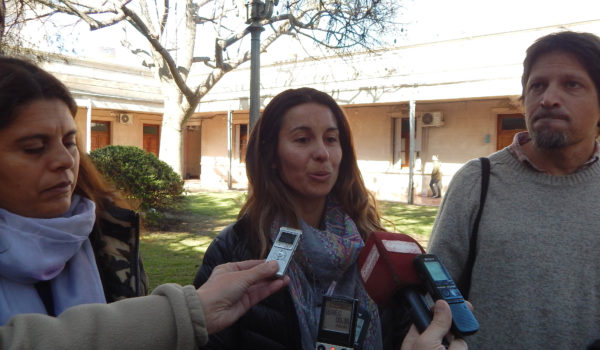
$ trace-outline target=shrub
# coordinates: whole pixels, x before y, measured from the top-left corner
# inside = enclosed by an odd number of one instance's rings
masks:
[[[160,209],[168,208],[177,202],[183,192],[183,182],[180,176],[167,164],[159,159],[153,154],[134,146],[108,146],[93,151],[89,154],[100,172],[120,190],[124,192],[129,198],[140,202],[140,209],[146,211],[151,208]]]

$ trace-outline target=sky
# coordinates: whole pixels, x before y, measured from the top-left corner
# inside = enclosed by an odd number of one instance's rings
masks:
[[[566,23],[600,18],[600,1],[594,0],[478,0],[412,0],[406,6],[407,32],[407,41],[411,43],[431,41],[436,41],[442,39],[473,36],[473,35],[495,33],[518,29],[540,27],[560,23]]]
[[[402,31],[395,37],[397,46],[508,31],[517,29],[532,28],[562,23],[566,23],[596,19],[600,19],[600,0],[594,0],[460,0],[400,0],[403,7],[399,21],[404,23]],[[109,60],[132,64],[139,64],[138,60],[132,58],[131,54],[114,40],[106,39],[121,35],[122,30],[115,26],[90,33],[84,24],[73,31],[73,39],[63,43],[66,49],[97,60]],[[291,49],[292,45],[278,44],[261,60],[265,62],[285,59],[292,55],[304,55],[300,48]],[[248,49],[250,44],[246,39]]]

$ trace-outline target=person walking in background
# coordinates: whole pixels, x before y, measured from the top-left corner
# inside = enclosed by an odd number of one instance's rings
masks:
[[[441,198],[441,184],[442,176],[441,167],[441,163],[439,160],[437,154],[432,156],[433,165],[430,182],[429,186],[432,192],[432,198]]]

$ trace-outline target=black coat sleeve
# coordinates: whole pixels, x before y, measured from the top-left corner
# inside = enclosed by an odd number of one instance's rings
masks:
[[[235,233],[233,231],[233,225],[230,225],[217,236],[209,246],[204,256],[202,264],[198,270],[194,279],[194,285],[197,289],[206,282],[210,276],[214,268],[219,265],[229,262],[236,261],[233,256],[233,252],[230,248],[236,245]],[[241,329],[237,323],[209,337],[209,342],[201,349],[217,349],[221,350],[232,349],[240,349],[240,344],[238,342],[241,337],[239,333]]]
[[[198,288],[206,282],[210,276],[214,268],[218,265],[233,261],[230,252],[227,251],[225,246],[222,242],[222,239],[219,235],[209,246],[204,256],[202,264],[198,270],[194,279],[193,285]]]
[[[300,349],[300,333],[293,303],[290,296],[288,288],[284,288],[253,307],[233,325],[220,332],[210,335],[208,343],[201,349],[217,350],[244,350],[248,349],[275,350],[289,350]],[[214,268],[218,265],[225,263],[257,258],[252,256],[244,241],[244,219],[226,228],[213,240],[205,254],[202,265],[197,272],[193,283],[197,288],[206,282]]]

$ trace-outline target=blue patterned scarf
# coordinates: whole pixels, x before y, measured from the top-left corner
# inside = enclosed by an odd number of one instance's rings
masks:
[[[71,306],[87,303],[106,303],[91,244],[88,238],[95,221],[94,202],[74,194],[70,209],[61,217],[49,219],[22,217],[0,208],[0,325],[5,324],[13,315],[23,313],[48,313],[34,285],[40,281],[50,281],[54,307],[57,315]]]
[[[360,250],[364,247],[364,243],[353,221],[342,209],[336,201],[328,200],[324,217],[323,230],[317,229],[301,221],[302,238],[287,272],[291,279],[289,287],[299,323],[302,343],[302,348],[306,350],[314,350],[316,341],[323,295],[334,285],[333,295],[339,295],[358,299],[362,307],[370,311],[371,319],[363,345],[363,350],[377,350],[382,348],[381,327],[377,306],[368,296],[359,276],[357,266],[357,260]],[[275,221],[271,229],[272,240],[276,237],[281,223],[280,219]]]

